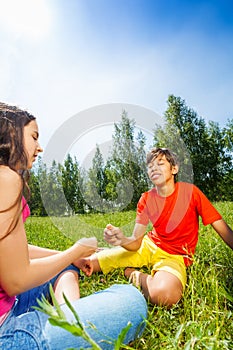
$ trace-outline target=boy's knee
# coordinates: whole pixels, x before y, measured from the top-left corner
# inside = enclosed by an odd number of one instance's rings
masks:
[[[180,300],[182,296],[182,292],[179,290],[174,290],[176,289],[171,290],[164,286],[159,285],[154,288],[153,289],[150,294],[150,300],[153,304],[157,305],[162,306],[172,307],[174,305]]]

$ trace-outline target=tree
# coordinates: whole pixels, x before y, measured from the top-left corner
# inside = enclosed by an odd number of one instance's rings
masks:
[[[111,192],[114,197],[114,192],[112,191],[114,182],[115,189],[115,196],[117,195],[116,204],[122,208],[129,209],[134,209],[142,192],[149,188],[146,180],[145,163],[145,153],[144,149],[145,143],[145,138],[142,132],[139,132],[137,137],[138,145],[136,144],[135,137],[135,122],[133,119],[129,119],[126,111],[123,111],[122,115],[121,122],[114,124],[113,145],[111,160],[109,160],[106,170],[108,181],[110,180],[114,181],[111,185]],[[109,192],[109,185],[108,190]]]
[[[54,162],[49,169],[39,157],[37,166],[32,170],[29,183],[31,191],[31,196],[29,200],[32,215],[60,215],[86,212],[86,210],[106,212],[122,210],[135,209],[142,192],[147,191],[150,185],[147,173],[145,148],[146,138],[141,129],[137,133],[134,119],[129,119],[127,112],[123,110],[121,121],[114,124],[113,142],[112,151],[105,164],[98,144],[91,166],[88,172],[81,168],[76,159],[68,155],[63,165]],[[211,121],[207,125],[204,119],[198,116],[196,112],[189,108],[181,98],[170,95],[168,99],[168,107],[164,114],[165,122],[164,126],[156,125],[154,129],[154,146],[168,147],[176,152],[181,163],[179,174],[179,181],[193,182],[212,200],[232,200],[233,184],[233,120],[229,120],[226,126],[221,129],[219,124]]]
[[[226,155],[225,161],[223,165],[224,169],[224,175],[222,179],[221,193],[223,193],[223,197],[222,199],[230,201],[232,201],[233,185],[233,170],[232,172],[233,164],[233,119],[227,121],[227,123],[222,132],[224,140],[225,153]]]
[[[49,169],[45,166],[43,172],[39,174],[39,179],[41,195],[42,200],[46,211],[49,216],[61,216],[67,214],[69,209],[67,203],[64,193],[62,185],[62,166],[54,161],[53,160],[52,165]]]
[[[106,201],[106,179],[104,167],[104,160],[102,154],[98,145],[96,145],[96,151],[92,161],[92,166],[89,170],[87,174],[87,178],[85,182],[85,186],[84,195],[86,201],[91,211],[97,211],[104,212],[109,211],[108,205]]]
[[[183,139],[183,133],[185,133],[185,138],[187,132],[192,138],[193,132],[193,125],[192,121],[195,116],[192,115],[192,111],[188,111],[183,101],[179,97],[177,98],[172,95],[168,97],[168,107],[164,115],[165,119],[165,123],[162,127],[161,125],[156,125],[154,129],[154,146],[159,147],[165,147],[169,148],[177,154],[179,160],[182,165],[179,172],[179,180],[182,181],[193,182],[193,178],[194,174],[193,169],[189,147],[187,145],[187,138]],[[193,140],[188,139],[192,145]]]
[[[44,207],[41,196],[40,185],[40,178],[42,178],[44,173],[45,175],[46,173],[46,168],[42,161],[41,157],[38,157],[38,162],[36,166],[30,171],[29,185],[30,191],[30,197],[28,201],[29,207],[30,207],[31,215],[42,216],[47,216],[47,213]]]
[[[68,154],[61,169],[62,169],[62,185],[64,193],[66,199],[68,204],[67,209],[68,214],[79,213],[84,213],[84,200],[81,189],[82,185],[82,181],[81,170],[78,163],[76,158],[72,159],[71,155]]]
[[[194,176],[193,181],[210,199],[215,200],[221,199],[222,179],[225,173],[225,164],[229,161],[229,157],[226,152],[226,143],[224,140],[224,134],[217,123],[210,122],[207,126],[204,119],[198,116],[196,112],[189,108],[181,98],[170,95],[168,99],[168,107],[165,113],[165,128],[159,127],[155,128],[154,137],[155,145],[160,145],[169,147],[177,152],[182,164],[181,170],[181,174],[184,180],[192,182],[192,173]]]
[[[147,190],[151,185],[147,174],[146,155],[145,146],[146,148],[146,137],[140,129],[136,137],[136,152],[137,156],[138,174],[137,196],[139,198],[140,195]]]

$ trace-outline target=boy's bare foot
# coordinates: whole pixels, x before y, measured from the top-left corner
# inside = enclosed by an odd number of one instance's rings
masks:
[[[141,283],[140,278],[141,272],[135,269],[135,268],[128,267],[124,270],[124,274],[126,278],[128,278],[130,283],[131,283],[138,288],[139,288],[141,287]]]
[[[126,267],[124,271],[124,275],[126,278],[130,278],[131,273],[136,270],[135,268],[131,267]]]

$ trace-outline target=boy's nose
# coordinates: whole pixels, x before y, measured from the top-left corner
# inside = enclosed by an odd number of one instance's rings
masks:
[[[154,163],[152,167],[153,172],[154,171],[158,169],[158,164]]]

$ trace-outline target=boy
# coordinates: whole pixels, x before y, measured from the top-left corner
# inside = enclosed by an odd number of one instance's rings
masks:
[[[198,240],[199,215],[204,225],[211,224],[214,229],[221,237],[229,247],[233,248],[233,232],[207,198],[195,185],[183,182],[175,182],[179,169],[178,162],[175,154],[168,149],[162,148],[153,148],[147,155],[148,176],[154,185],[154,188],[142,194],[137,206],[136,223],[131,237],[126,237],[119,228],[108,224],[104,231],[104,238],[110,244],[121,247],[103,250],[85,259],[80,259],[78,266],[88,277],[94,272],[101,271],[106,274],[115,268],[126,267],[124,275],[140,287],[145,297],[153,304],[171,306],[179,301],[182,296],[186,283],[186,267],[192,264],[192,260]],[[135,269],[145,266],[151,267],[151,276]],[[153,229],[145,235],[149,221],[153,224]]]

